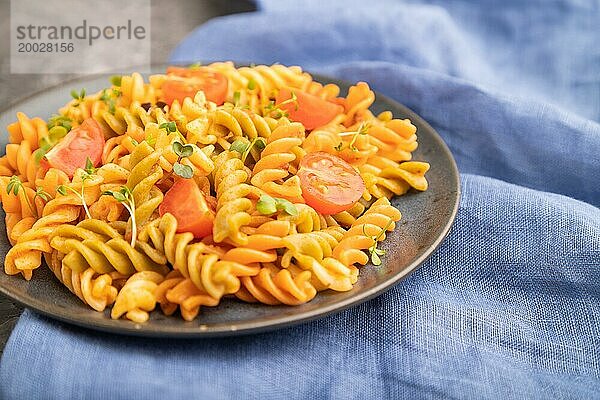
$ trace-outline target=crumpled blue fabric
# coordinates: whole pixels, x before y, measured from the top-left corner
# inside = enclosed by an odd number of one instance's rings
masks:
[[[444,243],[422,267],[379,298],[321,320],[267,334],[208,340],[152,340],[97,333],[52,321],[28,311],[22,316],[7,345],[0,366],[0,394],[6,399],[71,398],[101,399],[198,398],[336,398],[600,398],[600,209],[600,99],[599,4],[575,0],[522,2],[517,1],[375,2],[309,2],[262,1],[260,12],[215,19],[197,29],[173,52],[173,61],[221,59],[302,65],[310,70],[353,81],[366,80],[373,88],[403,103],[424,117],[440,133],[451,149],[461,170],[462,198],[456,222]]]

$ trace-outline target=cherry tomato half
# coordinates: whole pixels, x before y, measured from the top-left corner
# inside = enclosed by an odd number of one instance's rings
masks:
[[[77,168],[84,168],[88,157],[96,167],[100,164],[105,141],[101,127],[93,118],[88,118],[79,126],[73,129],[45,155],[45,157],[40,164],[44,168],[54,167],[61,170],[72,178]]]
[[[288,115],[291,120],[299,122],[303,124],[307,130],[311,130],[317,127],[325,125],[329,122],[337,115],[343,112],[343,107],[310,94],[297,90],[293,90],[296,97],[296,102],[283,103],[292,98],[291,90],[287,88],[283,88],[278,93],[276,99],[276,105],[279,105],[282,110],[287,111]]]
[[[361,197],[365,189],[365,184],[358,172],[349,164],[339,157],[323,152],[314,152],[306,155],[302,160],[297,174],[300,179],[303,197],[308,205],[320,212],[327,215],[335,214],[351,208]]]
[[[212,230],[215,213],[213,209],[208,205],[203,193],[193,179],[178,178],[165,195],[163,201],[159,207],[159,213],[162,217],[166,212],[172,214],[176,219],[178,223],[177,232],[192,232],[195,238],[201,238],[212,234]]]
[[[224,103],[227,94],[228,82],[225,76],[219,73],[203,67],[193,68],[172,67],[172,66],[167,68],[167,78],[162,87],[165,102],[170,105],[177,99],[181,104],[186,97],[194,98],[198,91],[203,91],[207,99],[219,105]]]

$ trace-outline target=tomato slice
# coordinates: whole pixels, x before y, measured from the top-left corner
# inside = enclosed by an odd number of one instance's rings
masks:
[[[195,182],[191,179],[178,178],[165,195],[163,201],[159,207],[159,213],[162,217],[165,213],[170,213],[176,218],[178,225],[177,232],[189,232],[193,233],[195,238],[201,238],[212,234],[212,230],[215,213],[213,209],[208,205],[204,195]]]
[[[314,152],[306,155],[302,160],[297,174],[300,179],[303,197],[308,205],[326,215],[336,214],[352,207],[361,197],[365,189],[365,184],[358,172],[349,164],[338,156],[323,152]]]
[[[162,87],[165,102],[170,105],[177,99],[181,104],[186,97],[194,98],[198,91],[203,91],[207,99],[219,105],[223,104],[226,98],[228,85],[227,79],[224,75],[206,68],[201,67],[195,68],[185,68],[171,66],[167,68],[167,78]]]
[[[71,179],[77,168],[84,168],[88,157],[95,166],[100,165],[105,139],[100,125],[92,118],[88,118],[79,126],[73,129],[58,143],[47,153],[41,163],[42,168],[47,168],[51,167],[59,169],[66,173]]]
[[[322,126],[331,121],[334,117],[343,112],[343,107],[310,94],[297,90],[293,90],[297,98],[296,103],[292,102],[281,104],[292,97],[292,90],[283,87],[277,94],[275,103],[283,110],[288,112],[289,119],[302,123],[307,130],[311,130],[317,127]]]

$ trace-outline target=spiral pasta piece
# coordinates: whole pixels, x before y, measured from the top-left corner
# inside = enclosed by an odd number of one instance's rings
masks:
[[[135,203],[135,218],[137,226],[143,226],[157,209],[162,202],[163,198],[163,193],[155,185],[163,176],[163,169],[157,164],[161,153],[154,150],[148,143],[144,141],[138,145],[132,153],[129,159],[129,169],[130,173],[126,185],[131,190]]]
[[[298,176],[289,177],[289,165],[297,160],[297,152],[303,141],[304,137],[304,127],[298,123],[290,123],[292,124],[280,126],[273,131],[267,140],[267,144],[253,170],[251,182],[254,186],[258,187],[268,194],[273,196],[287,199],[291,201],[300,203],[304,202]]]
[[[259,302],[270,305],[284,304],[289,305],[299,305],[307,302],[311,300],[316,296],[317,290],[311,283],[311,273],[307,270],[294,275],[287,269],[278,268],[274,263],[265,263],[258,274],[254,277],[242,277],[243,289],[235,295],[242,300],[249,302]]]
[[[43,210],[42,217],[20,236],[15,244],[8,252],[5,258],[5,272],[10,275],[22,274],[26,280],[31,279],[33,270],[41,266],[41,254],[51,252],[49,237],[58,225],[71,223],[78,219],[83,205],[82,199],[71,193],[65,196],[58,196],[47,203]],[[82,170],[78,171],[73,181],[72,186],[85,188],[83,200],[87,205],[96,201],[100,195],[99,188],[102,179],[96,175],[90,179],[82,181]]]
[[[226,252],[216,247],[199,242],[193,243],[193,235],[189,233],[177,233],[177,221],[172,215],[167,213],[147,226],[140,235],[140,241],[146,242],[146,246],[164,254],[166,259],[184,278],[188,278],[201,290],[217,300],[227,294],[235,293],[240,287],[239,277],[257,275],[259,268],[250,264],[266,259],[254,249],[235,248]],[[273,256],[269,254],[269,259]]]
[[[89,268],[82,272],[74,272],[62,264],[61,259],[62,255],[54,250],[52,253],[45,253],[44,256],[46,262],[55,275],[58,280],[62,283],[84,303],[99,312],[103,311],[106,307],[112,305],[117,297],[118,289],[113,284],[113,276],[110,274],[97,274],[93,269]]]
[[[333,257],[340,261],[343,265],[350,266],[357,264],[365,265],[369,259],[367,255],[362,251],[370,248],[374,243],[374,237],[378,237],[378,241],[385,240],[385,232],[381,232],[387,227],[387,231],[392,231],[395,227],[395,222],[399,221],[401,217],[401,212],[391,205],[388,199],[384,197],[374,202],[368,210],[352,224],[351,228],[345,233],[343,238],[334,249],[333,253]]]
[[[202,306],[217,306],[220,300],[211,296],[194,284],[191,279],[187,279],[182,276],[179,271],[173,271],[165,277],[163,282],[159,284],[155,292],[156,298],[162,309],[165,314],[170,315],[175,312],[179,307],[182,318],[187,321],[193,320],[198,314]]]
[[[427,190],[428,184],[424,174],[429,170],[429,163],[413,161],[398,163],[387,158],[379,156],[374,156],[369,159],[368,163],[358,168],[364,181],[367,189],[364,196],[368,201],[372,196],[376,198],[387,197],[388,199],[395,195],[401,195],[405,193],[412,187],[420,191]]]
[[[165,274],[169,271],[166,266],[153,258],[153,254],[148,255],[142,249],[132,248],[119,232],[103,221],[87,219],[76,225],[64,224],[56,227],[49,236],[50,246],[54,249],[65,255],[62,261],[64,265],[76,272],[82,272],[90,267],[98,273],[108,273],[116,271],[125,276],[129,276],[136,272],[151,271]]]
[[[128,319],[134,322],[142,323],[147,321],[149,317],[149,312],[155,308],[157,303],[156,291],[159,283],[163,282],[164,276],[155,272],[148,271],[139,272],[131,276],[117,295],[114,305],[111,311],[111,318],[117,319],[124,315]]]
[[[283,239],[284,245],[288,249],[284,254],[281,261],[282,266],[286,267],[292,263],[292,259],[296,260],[296,265],[301,268],[311,272],[321,286],[337,291],[346,291],[352,288],[358,277],[358,271],[353,265],[345,265],[339,262],[333,255],[333,250],[338,246],[338,241],[335,236],[327,232],[320,231],[308,233],[290,235]]]

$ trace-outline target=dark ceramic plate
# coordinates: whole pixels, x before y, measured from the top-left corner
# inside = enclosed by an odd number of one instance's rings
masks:
[[[0,292],[20,303],[45,315],[76,325],[109,332],[143,336],[178,337],[202,337],[232,335],[271,330],[316,319],[361,303],[383,293],[418,267],[436,250],[447,234],[455,218],[459,202],[460,186],[456,164],[448,148],[433,128],[411,110],[377,93],[377,99],[373,107],[375,113],[390,109],[395,117],[408,118],[418,127],[419,147],[413,159],[428,161],[432,166],[427,176],[430,186],[427,192],[411,191],[405,195],[394,199],[393,204],[401,210],[403,217],[396,230],[380,246],[388,252],[383,258],[383,265],[376,267],[369,265],[362,268],[358,282],[351,291],[341,293],[329,291],[320,293],[309,303],[296,307],[249,304],[225,298],[217,308],[204,308],[195,321],[185,322],[177,315],[168,317],[157,311],[153,312],[149,321],[139,324],[124,320],[111,320],[108,310],[101,314],[90,309],[58,282],[47,267],[37,269],[31,281],[26,281],[19,276],[8,276],[0,271]],[[12,106],[0,114],[0,126],[4,127],[15,120],[16,111],[22,111],[31,117],[37,116],[47,119],[70,98],[70,89],[85,87],[90,94],[108,85],[108,75],[90,77],[68,82],[37,93]],[[3,259],[10,246],[5,233],[4,218],[0,218],[0,253]],[[344,93],[350,87],[348,83],[316,75],[318,81],[337,83]],[[5,129],[0,141],[3,150],[8,140]]]

